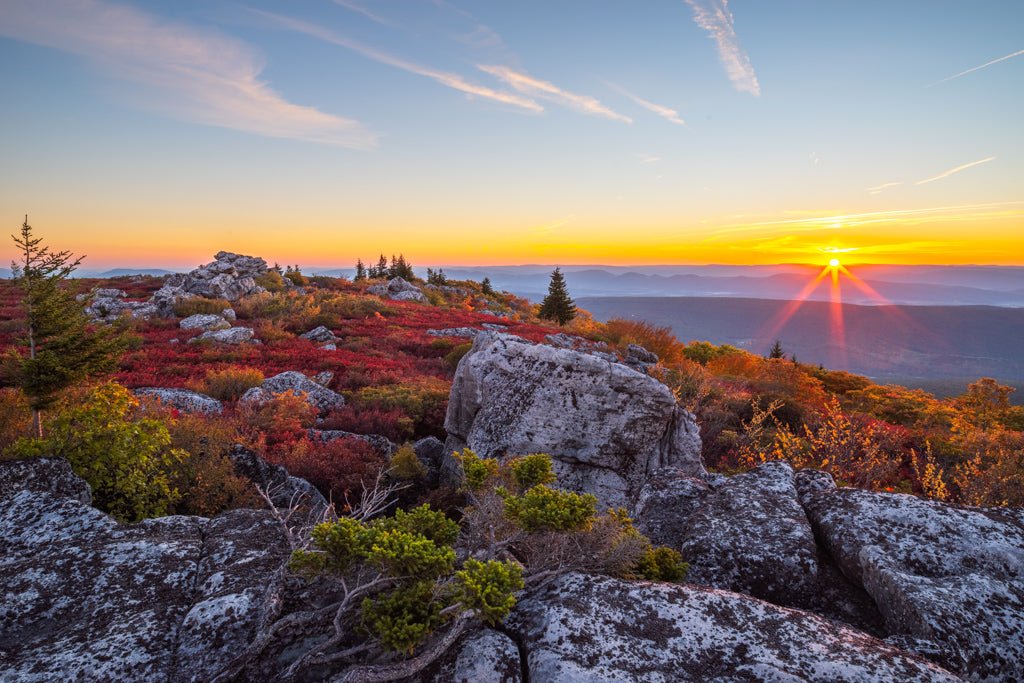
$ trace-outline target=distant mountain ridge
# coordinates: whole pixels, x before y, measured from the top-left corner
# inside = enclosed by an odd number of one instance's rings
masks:
[[[710,265],[706,266],[567,266],[562,268],[573,297],[642,296],[736,297],[787,300],[796,299],[821,271],[820,267],[794,264],[759,266]],[[867,305],[891,304],[912,305],[980,305],[1024,307],[1024,267],[1010,266],[857,266],[849,269],[856,279],[841,276],[843,302]],[[493,286],[538,301],[546,293],[551,266],[525,265],[518,266],[443,267],[445,274],[454,279],[491,280]],[[831,300],[830,279],[826,277],[805,297],[813,301]],[[352,269],[312,269],[319,274],[352,277]]]
[[[884,380],[996,377],[1008,381],[1024,381],[1024,309],[984,306],[880,306],[842,305],[842,333],[838,329],[832,304],[807,300],[785,321],[788,302],[749,298],[706,297],[580,297],[576,303],[602,321],[615,317],[645,320],[656,325],[670,327],[682,341],[700,340],[734,345],[759,354],[765,354],[775,339],[780,339],[784,350],[805,362],[853,372]]]

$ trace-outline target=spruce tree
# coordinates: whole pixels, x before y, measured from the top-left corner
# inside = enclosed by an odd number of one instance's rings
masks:
[[[362,259],[357,259],[355,270],[355,274],[354,281],[362,281],[367,279],[367,274],[365,266],[361,260]]]
[[[485,277],[481,284],[481,290],[483,294],[488,295],[492,295],[495,293],[493,289],[492,284],[489,277]]]
[[[539,318],[552,320],[563,326],[576,317],[576,307],[573,301],[569,296],[565,280],[558,267],[552,272],[547,295],[542,302],[539,314]]]
[[[384,254],[380,254],[378,262],[374,274],[370,277],[383,278],[388,277],[388,262]]]
[[[770,350],[767,359],[785,359],[785,354],[781,345],[781,340],[776,340],[774,344]]]
[[[41,412],[54,403],[63,390],[93,375],[113,370],[125,345],[123,336],[112,327],[95,328],[82,307],[61,285],[81,263],[83,257],[74,258],[70,251],[53,252],[42,244],[42,238],[34,236],[26,216],[19,236],[11,236],[19,253],[18,260],[12,262],[13,277],[23,291],[22,304],[25,314],[24,341],[29,353],[24,355],[12,350],[4,359],[4,374],[26,393],[33,413],[33,433],[42,438]]]

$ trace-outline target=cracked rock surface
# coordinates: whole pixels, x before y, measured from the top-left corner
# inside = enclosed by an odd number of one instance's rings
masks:
[[[177,515],[124,526],[82,501],[84,482],[65,472],[62,486],[16,485],[10,482],[34,469],[60,470],[59,461],[0,463],[0,510],[0,681],[11,683],[49,682],[64,680],[103,681],[109,683],[207,681],[252,638],[265,586],[288,551],[276,524],[265,511],[235,510],[211,519]]]
[[[705,472],[700,457],[700,436],[692,415],[676,405],[672,392],[663,384],[640,372],[586,353],[529,342],[513,335],[489,332],[476,335],[471,351],[462,358],[455,374],[445,424],[448,437],[445,448],[449,453],[467,446],[483,457],[545,453],[552,455],[561,486],[595,494],[603,507],[623,506],[655,469],[671,465],[697,477]]]

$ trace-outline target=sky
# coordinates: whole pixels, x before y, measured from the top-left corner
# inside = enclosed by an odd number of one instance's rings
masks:
[[[88,256],[87,267],[192,267],[224,249],[307,266],[334,267],[401,251],[414,265],[795,263],[1024,264],[1024,3],[1019,0],[616,0],[473,2],[469,0],[121,0],[0,0],[0,216],[14,233],[26,216],[47,243]]]

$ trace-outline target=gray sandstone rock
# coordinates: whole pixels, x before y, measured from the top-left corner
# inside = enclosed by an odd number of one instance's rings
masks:
[[[478,329],[467,327],[458,327],[456,328],[434,329],[427,329],[426,334],[436,337],[456,337],[473,338],[482,332]]]
[[[700,457],[700,436],[692,415],[677,405],[671,391],[658,381],[626,367],[571,350],[533,344],[512,335],[485,332],[477,336],[470,352],[461,360],[455,374],[445,424],[448,435],[446,449],[449,453],[467,446],[483,457],[545,453],[552,455],[560,483],[569,489],[594,493],[603,506],[622,506],[640,489],[649,474],[661,467],[674,466],[696,477],[705,473]],[[447,478],[456,465],[446,461]]]
[[[290,475],[284,467],[267,462],[254,452],[237,443],[228,454],[237,475],[245,477],[269,493],[271,500],[276,507],[286,509],[294,503],[299,503],[309,510],[307,514],[317,515],[328,507],[328,502],[314,486],[304,479]]]
[[[123,525],[72,496],[25,487],[0,493],[0,594],[0,680],[4,683],[49,683],[62,680],[101,681],[105,683],[206,682],[251,640],[261,613],[264,590],[288,551],[278,525],[267,511],[237,510],[211,519],[176,516]],[[9,477],[9,467],[25,468],[23,463],[0,463],[0,482]],[[36,466],[52,469],[52,465],[37,459]],[[49,474],[41,469],[36,480]]]
[[[136,395],[153,398],[169,407],[186,412],[193,413],[219,414],[223,412],[223,405],[221,401],[201,393],[179,388],[168,388],[148,387],[132,390]]]
[[[465,639],[456,658],[450,680],[454,683],[518,683],[522,680],[519,650],[514,642],[505,634],[489,629],[485,629]]]
[[[234,327],[226,329],[207,331],[189,340],[189,343],[195,343],[207,341],[218,343],[234,345],[253,341],[254,333],[253,328],[239,327]]]
[[[314,342],[319,342],[323,343],[328,342],[335,342],[337,339],[333,332],[326,327],[322,325],[300,335],[300,337]]]
[[[20,492],[47,493],[59,498],[67,498],[89,506],[92,501],[91,489],[88,484],[73,472],[68,462],[62,458],[28,458],[28,459],[0,462],[0,504]]]
[[[194,314],[183,319],[178,323],[181,329],[217,330],[231,328],[230,323],[221,316],[214,314]]]
[[[880,608],[888,630],[903,645],[916,648],[973,681],[1024,681],[1024,513],[1019,510],[958,507],[902,494],[876,493],[853,489],[837,489],[825,475],[798,478],[802,501],[815,532],[847,577],[864,587]]]
[[[390,279],[387,284],[379,284],[371,286],[366,289],[368,293],[380,296],[385,296],[392,300],[403,301],[411,301],[426,302],[427,298],[419,288],[400,277]]]
[[[296,395],[305,394],[307,402],[314,406],[322,413],[327,413],[330,409],[343,406],[345,402],[343,396],[319,384],[300,372],[294,371],[287,371],[266,379],[259,387],[255,387],[245,392],[240,399],[240,403],[262,403],[272,399],[274,395],[286,392],[291,392]]]
[[[561,578],[517,604],[505,626],[526,648],[531,683],[554,683],[708,681],[800,681],[886,683],[894,681],[921,683],[951,683],[962,680],[937,666],[915,657],[873,637],[806,612],[783,608],[747,596],[710,588],[626,581],[573,574]]]
[[[398,450],[398,446],[387,438],[378,434],[359,434],[342,430],[321,430],[311,429],[308,433],[311,439],[327,442],[348,438],[357,439],[366,442],[381,454],[388,457]]]

